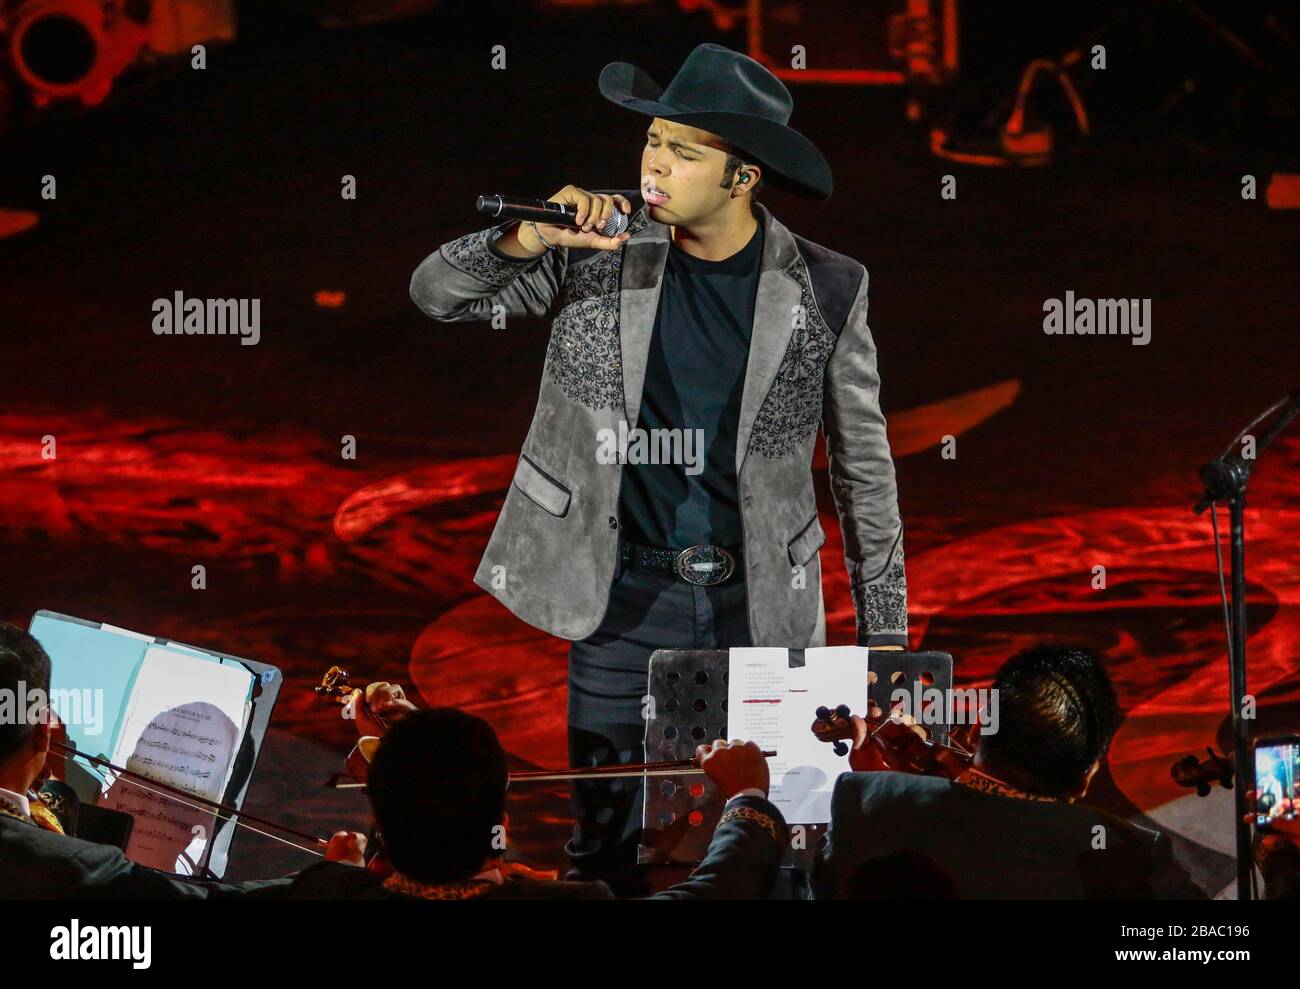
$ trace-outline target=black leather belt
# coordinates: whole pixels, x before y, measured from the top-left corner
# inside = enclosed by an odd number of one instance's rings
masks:
[[[671,575],[684,582],[699,586],[715,586],[726,582],[742,571],[743,556],[741,550],[709,545],[697,545],[681,550],[642,546],[626,542],[620,542],[620,554],[623,565]]]

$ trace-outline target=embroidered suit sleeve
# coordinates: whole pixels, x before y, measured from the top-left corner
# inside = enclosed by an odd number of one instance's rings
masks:
[[[859,645],[907,645],[908,614],[902,531],[894,467],[879,399],[880,385],[876,348],[867,322],[868,278],[865,268],[849,313],[827,365],[823,415],[829,463],[830,482],[840,521],[855,612]]]
[[[442,245],[416,268],[410,283],[410,297],[422,311],[435,320],[446,322],[489,320],[498,312],[514,317],[546,315],[559,293],[564,277],[568,254],[567,248],[558,248],[535,258],[514,258],[500,251],[495,244],[517,221],[509,221],[497,226],[467,234]]]
[[[759,899],[768,894],[777,879],[785,850],[789,845],[789,829],[779,810],[764,797],[748,795],[731,798],[724,809],[704,859],[687,879],[650,897],[657,900]]]

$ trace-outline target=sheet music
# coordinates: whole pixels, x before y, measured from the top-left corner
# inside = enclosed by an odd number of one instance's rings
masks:
[[[847,704],[856,714],[865,711],[867,700],[868,649],[864,647],[844,646],[807,649],[803,668],[790,669],[787,648],[733,648],[729,655],[728,708],[728,738],[756,741],[764,750],[775,750],[779,755],[768,760],[771,782],[769,798],[789,823],[822,824],[829,822],[831,789],[840,774],[849,770],[847,756],[837,756],[829,743],[818,741],[811,731],[817,707]]]
[[[137,773],[211,800],[219,800],[227,785],[250,712],[249,693],[253,675],[241,667],[197,658],[191,653],[152,645],[146,652],[128,705],[124,724],[111,761]],[[100,805],[131,814],[137,819],[125,854],[134,862],[171,872],[193,872],[202,859],[216,822],[214,811],[186,806],[168,796],[151,793],[125,779],[113,783]]]

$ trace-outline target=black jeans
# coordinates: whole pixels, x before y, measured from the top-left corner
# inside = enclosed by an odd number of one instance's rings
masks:
[[[713,587],[686,584],[668,575],[620,566],[615,577],[605,618],[594,634],[571,645],[568,678],[568,735],[571,766],[591,766],[644,761],[645,724],[642,708],[647,693],[649,656],[657,649],[721,649],[751,645],[745,586],[741,578]],[[642,778],[607,781],[574,781],[572,792],[574,831],[566,849],[571,866],[568,879],[603,879],[621,896],[643,894],[645,884],[635,863],[642,820]]]

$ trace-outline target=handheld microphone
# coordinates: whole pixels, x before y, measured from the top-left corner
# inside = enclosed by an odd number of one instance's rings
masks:
[[[539,223],[578,228],[576,207],[544,200],[507,196],[497,194],[478,197],[476,207],[478,211],[494,217],[535,221]],[[614,237],[628,228],[629,217],[616,208],[600,232],[601,236]]]

